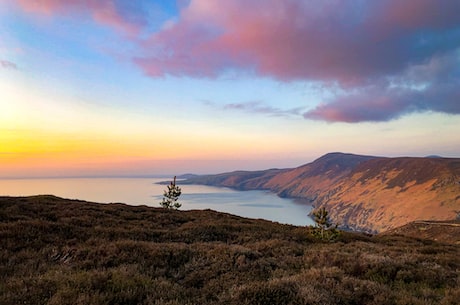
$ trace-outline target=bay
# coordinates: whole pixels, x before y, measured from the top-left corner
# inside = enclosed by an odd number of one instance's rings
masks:
[[[162,178],[36,178],[34,179],[0,179],[0,196],[27,196],[43,194],[48,194],[70,199],[76,199],[104,203],[122,202],[131,205],[145,205],[153,207],[159,207],[159,203],[163,197],[163,193],[167,186],[156,183],[168,179]],[[308,215],[312,207],[292,199],[281,198],[267,191],[239,191],[227,188],[198,185],[181,185],[179,180],[178,184],[182,190],[180,201],[182,205],[181,210],[210,209],[250,218],[259,218],[287,224],[300,225],[312,225],[313,221]]]

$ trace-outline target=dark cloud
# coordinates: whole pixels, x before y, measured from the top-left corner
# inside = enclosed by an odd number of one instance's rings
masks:
[[[323,120],[333,122],[386,121],[397,118],[407,113],[416,112],[433,111],[454,114],[460,114],[460,57],[458,51],[447,55],[434,57],[426,63],[408,68],[405,72],[375,86],[360,88],[353,94],[339,96],[320,105],[314,109],[303,114],[306,119]]]

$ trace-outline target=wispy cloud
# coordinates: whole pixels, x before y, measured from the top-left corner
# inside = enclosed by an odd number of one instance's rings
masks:
[[[97,23],[113,28],[117,31],[132,36],[139,34],[142,29],[147,23],[147,13],[138,8],[142,6],[140,1],[126,1],[104,0],[74,0],[70,1],[54,0],[39,0],[35,1],[25,0],[16,0],[15,2],[24,10],[29,13],[52,16],[57,15],[65,15],[69,16],[81,14],[87,14]]]
[[[237,103],[230,103],[222,105],[219,105],[213,102],[205,101],[204,104],[210,106],[224,110],[238,111],[253,114],[258,114],[270,116],[285,117],[301,116],[304,110],[305,109],[301,107],[288,109],[283,109],[267,105],[261,101],[253,101]]]
[[[6,60],[0,60],[0,66],[1,68],[8,69],[17,70],[18,68],[16,64],[10,61]]]

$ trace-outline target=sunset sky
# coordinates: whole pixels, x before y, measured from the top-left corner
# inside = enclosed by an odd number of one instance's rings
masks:
[[[427,156],[460,157],[460,1],[442,0],[385,1],[223,0],[158,1],[150,0],[0,0],[0,177],[107,175],[136,175],[198,173],[214,173],[239,169],[264,169],[274,167],[292,167],[307,163],[326,153],[335,151],[384,156]]]

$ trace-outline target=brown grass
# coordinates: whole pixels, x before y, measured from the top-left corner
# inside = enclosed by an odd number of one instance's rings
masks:
[[[394,235],[374,236],[344,232],[335,243],[320,242],[310,235],[308,228],[283,225],[261,220],[253,220],[211,211],[179,211],[114,204],[107,205],[65,200],[49,195],[23,198],[0,197],[0,304],[229,304],[457,304],[460,297],[460,246]]]

